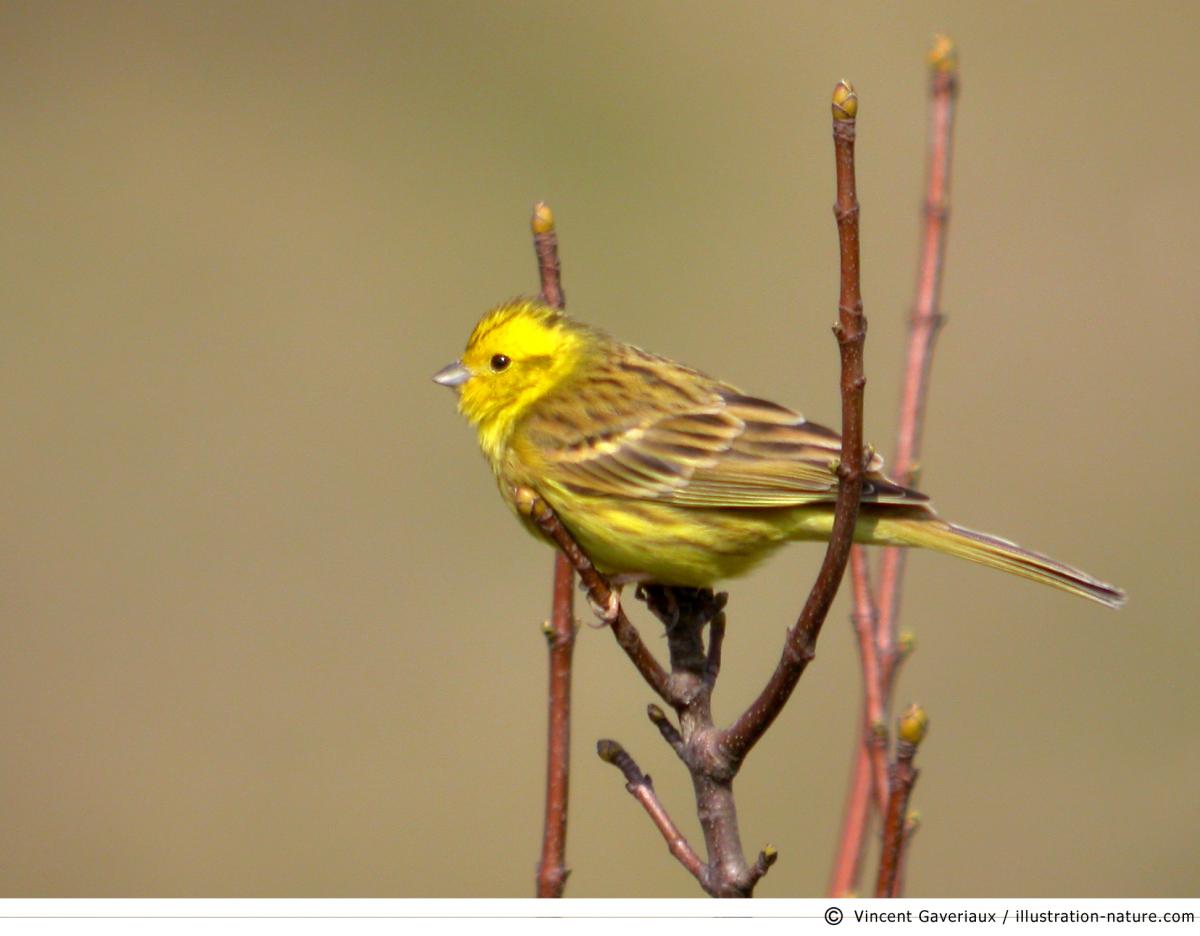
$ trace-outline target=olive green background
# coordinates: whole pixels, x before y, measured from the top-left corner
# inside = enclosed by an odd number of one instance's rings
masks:
[[[903,672],[897,700],[920,699],[933,718],[914,802],[924,818],[908,873],[910,895],[1196,895],[1200,861],[1196,498],[1197,402],[1198,10],[1194,4],[259,3],[0,5],[0,426],[0,823],[2,895],[530,895],[539,845],[550,553],[512,522],[450,394],[430,382],[489,305],[537,287],[527,225],[532,201],[547,198],[559,219],[569,309],[618,335],[837,424],[836,247],[828,97],[839,77],[858,85],[869,438],[890,452],[923,180],[926,45],[936,28],[956,35],[964,63],[943,331],[934,371],[922,482],[946,516],[1050,552],[1129,589],[1120,613],[936,555],[913,556],[903,606],[919,648]],[[633,751],[686,831],[699,842],[686,775],[643,716],[650,696],[606,633],[583,627],[578,645],[569,854],[572,896],[690,896],[699,893],[592,745],[613,736]],[[861,695],[846,601],[838,600],[809,674],[737,783],[747,848],[774,842],[782,855],[760,895],[816,895],[826,887]],[[728,721],[766,678],[821,557],[814,545],[791,547],[733,590],[717,716]]]

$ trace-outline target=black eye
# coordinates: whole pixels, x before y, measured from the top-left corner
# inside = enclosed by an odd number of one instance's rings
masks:
[[[501,354],[497,354],[492,357],[490,364],[493,372],[502,372],[510,365],[511,361],[506,355]]]

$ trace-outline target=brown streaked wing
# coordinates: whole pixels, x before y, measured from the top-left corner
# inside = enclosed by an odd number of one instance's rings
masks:
[[[698,466],[685,486],[675,488],[665,496],[673,502],[688,506],[722,507],[782,507],[834,501],[837,487],[836,467],[841,455],[841,435],[823,426],[806,421],[800,414],[773,402],[746,395],[723,384],[717,390],[726,405],[725,414],[736,416],[744,427],[732,446],[715,463]],[[874,452],[869,463],[863,498],[886,503],[923,503],[924,496],[894,484],[882,474],[882,458]]]
[[[610,411],[611,421],[588,432],[564,432],[561,423],[552,427],[555,445],[539,440],[551,438],[535,420],[525,428],[525,440],[534,447],[546,479],[582,496],[609,496],[655,500],[696,507],[781,507],[834,501],[837,484],[835,467],[840,457],[840,436],[834,431],[805,421],[800,414],[772,402],[747,395],[689,370],[686,374],[694,399],[672,398],[666,412]],[[873,455],[863,497],[883,502],[912,503],[925,498],[890,482],[881,473],[882,459]]]
[[[719,405],[705,409],[661,415],[648,414],[643,421],[617,434],[607,431],[580,439],[568,446],[552,451],[540,452],[548,479],[578,494],[589,496],[604,495],[643,499],[669,499],[672,493],[686,487],[697,468],[715,465],[730,448],[742,430],[741,421],[722,411]]]

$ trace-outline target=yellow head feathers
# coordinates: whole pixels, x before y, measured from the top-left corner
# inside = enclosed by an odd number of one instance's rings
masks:
[[[499,443],[526,409],[576,371],[581,358],[599,338],[599,334],[537,299],[521,298],[498,306],[483,316],[474,329],[461,359],[438,373],[434,379],[445,385],[459,388],[459,410],[480,430],[485,450]]]

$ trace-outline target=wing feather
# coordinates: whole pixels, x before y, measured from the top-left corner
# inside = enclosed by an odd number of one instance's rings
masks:
[[[640,402],[641,412],[630,405],[618,412],[614,407],[606,424],[598,430],[593,423],[563,439],[561,414],[556,425],[555,445],[537,445],[545,477],[576,494],[650,500],[700,508],[768,508],[832,502],[836,497],[841,441],[836,431],[806,421],[799,413],[770,401],[745,395],[734,388],[688,370],[679,376],[691,382],[688,394],[673,396],[658,410],[645,410],[645,400],[663,401],[650,367],[644,377],[629,367],[623,369],[622,379],[648,383],[641,394],[636,386],[626,399]],[[925,496],[891,482],[882,472],[883,460],[874,453],[869,464],[863,498],[886,503],[924,502]],[[535,425],[527,430],[526,439],[539,439],[547,435]],[[654,360],[660,371],[664,365],[686,370],[661,359]]]

